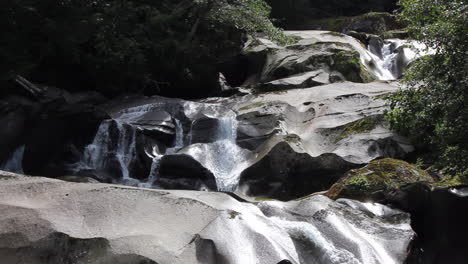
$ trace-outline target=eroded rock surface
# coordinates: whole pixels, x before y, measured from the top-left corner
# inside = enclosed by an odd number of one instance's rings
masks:
[[[60,264],[69,262],[78,263],[113,263],[117,262],[134,263],[261,263],[351,263],[402,263],[406,258],[409,244],[414,234],[409,225],[409,215],[374,203],[374,211],[362,210],[366,205],[350,201],[335,202],[323,196],[313,196],[298,201],[286,202],[266,201],[255,204],[239,201],[226,194],[205,192],[152,190],[104,184],[73,183],[38,177],[28,177],[2,172],[0,178],[0,207],[2,211],[0,225],[0,257],[3,263]]]

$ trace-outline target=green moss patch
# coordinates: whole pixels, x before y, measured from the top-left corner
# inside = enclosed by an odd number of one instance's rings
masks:
[[[361,200],[366,200],[372,198],[376,193],[389,192],[398,189],[403,186],[412,183],[422,182],[429,183],[433,183],[433,178],[425,171],[420,169],[415,166],[404,161],[388,158],[373,161],[366,166],[362,168],[349,171],[341,180],[332,186],[326,195],[333,199],[342,198],[349,198]]]
[[[370,116],[350,123],[345,125],[338,128],[338,129],[342,131],[337,135],[335,139],[335,143],[336,143],[352,135],[358,134],[367,133],[371,131],[376,128],[376,126],[384,121],[384,119],[382,115],[376,115],[374,116]]]
[[[236,211],[230,210],[228,210],[229,218],[231,219],[235,219],[238,215],[239,217],[240,213]]]
[[[250,105],[246,106],[245,106],[239,109],[239,111],[245,111],[261,107],[262,106],[266,104],[263,102],[257,102]]]
[[[343,74],[348,81],[363,83],[371,82],[375,80],[375,78],[372,74],[368,72],[366,67],[361,62],[360,58],[360,54],[356,51],[340,51],[334,54],[334,62],[333,69]]]

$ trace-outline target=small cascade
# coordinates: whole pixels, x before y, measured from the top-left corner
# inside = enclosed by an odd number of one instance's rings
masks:
[[[19,147],[12,153],[12,154],[10,158],[0,165],[0,170],[16,173],[20,174],[24,174],[24,172],[22,167],[22,163],[24,152],[25,146],[23,145]]]
[[[153,146],[152,153],[145,153],[152,158],[152,163],[150,171],[147,182],[141,183],[138,185],[141,187],[149,188],[153,187],[155,183],[159,177],[159,173],[160,161],[164,155],[169,154],[174,154],[179,150],[184,147],[184,132],[181,121],[177,119],[174,119],[175,127],[175,137],[173,147],[166,149],[165,153],[160,153],[160,152],[157,146]]]
[[[385,43],[382,47],[381,54],[382,58],[372,52],[370,44],[367,49],[369,55],[372,59],[374,67],[370,70],[377,76],[379,80],[395,80],[396,78],[393,73],[391,65],[393,62],[395,56],[391,47],[393,46],[392,43]]]
[[[87,170],[100,168],[104,168],[106,165],[105,153],[110,153],[110,138],[109,131],[111,122],[107,121],[103,121],[99,127],[95,137],[92,143],[86,147],[84,151],[82,160],[77,164],[74,170],[77,172],[83,170]]]
[[[182,124],[179,119],[174,119],[175,127],[175,135],[174,146],[166,151],[167,154],[172,154],[176,151],[184,147],[184,131],[182,125]]]
[[[233,116],[229,116],[218,120],[218,128],[216,141],[221,140],[228,140],[235,143],[235,142],[237,138],[237,123],[236,117],[234,114]]]
[[[85,148],[82,160],[75,166],[74,171],[77,172],[83,170],[105,170],[108,166],[110,161],[112,161],[112,156],[115,156],[115,160],[118,162],[122,175],[123,180],[131,179],[129,169],[131,162],[135,159],[136,155],[135,143],[136,139],[136,132],[133,130],[125,127],[123,123],[121,123],[117,120],[108,120],[101,123],[101,124],[92,143]],[[111,133],[114,123],[117,130],[118,136],[117,142],[112,141]]]
[[[376,55],[372,53],[369,45],[368,50],[372,57],[376,67],[375,72],[380,80],[394,80],[399,78],[403,72],[404,68],[412,61],[421,56],[431,54],[431,51],[426,51],[426,46],[418,42],[398,39],[385,39],[381,50],[382,60]]]
[[[119,138],[117,143],[116,156],[119,162],[122,173],[123,180],[130,179],[130,175],[129,171],[130,163],[135,159],[136,155],[136,134],[135,130],[131,129],[125,129],[122,123],[116,121],[119,134]]]
[[[389,40],[385,40],[382,50],[383,60],[383,67],[391,72],[395,80],[396,79],[398,78],[402,71],[399,66],[397,61],[399,53],[397,50],[404,42],[402,40],[396,39],[387,39]]]
[[[218,120],[218,123],[216,137],[214,142],[205,144],[196,144],[191,146],[187,153],[193,157],[214,174],[218,190],[223,191],[234,191],[238,185],[240,174],[248,165],[248,158],[251,152],[240,147],[236,143],[238,122],[234,113]]]
[[[154,146],[151,154],[147,153],[146,154],[151,157],[152,157],[152,164],[150,170],[149,177],[148,175],[148,180],[139,184],[139,187],[149,188],[153,187],[154,183],[157,181],[159,174],[159,170],[160,162],[159,162],[163,156],[164,155],[160,154],[157,146]]]

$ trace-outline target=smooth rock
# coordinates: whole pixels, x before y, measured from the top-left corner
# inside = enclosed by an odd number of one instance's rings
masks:
[[[313,196],[298,201],[286,202],[267,201],[256,204],[241,202],[224,193],[153,190],[103,184],[72,183],[37,177],[28,177],[1,172],[0,183],[0,207],[2,211],[0,225],[0,258],[5,263],[57,264],[68,263],[212,263],[243,264],[256,263],[260,264],[283,263],[403,263],[407,257],[409,246],[414,234],[409,225],[408,214],[392,211],[389,215],[370,215],[345,204],[337,203],[323,196]]]

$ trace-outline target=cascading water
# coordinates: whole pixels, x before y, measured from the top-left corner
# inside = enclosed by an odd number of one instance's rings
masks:
[[[75,172],[83,170],[102,170],[107,168],[109,161],[110,163],[109,156],[114,155],[120,167],[122,175],[122,179],[126,180],[130,179],[130,175],[129,168],[130,164],[136,155],[135,144],[135,132],[131,129],[126,128],[123,123],[121,123],[116,120],[106,120],[101,124],[95,137],[92,143],[85,148],[82,159],[75,167]],[[118,134],[118,139],[116,143],[112,142],[111,131],[114,123]]]
[[[130,174],[129,170],[130,164],[135,158],[136,154],[136,132],[132,129],[125,129],[122,123],[116,121],[119,134],[119,138],[117,144],[116,156],[119,162],[120,166],[122,172],[123,180],[127,180],[130,179]]]
[[[237,187],[239,181],[240,173],[249,165],[248,162],[251,152],[238,146],[236,143],[237,133],[237,122],[235,113],[232,113],[218,120],[218,123],[216,137],[212,143],[202,144],[194,144],[185,152],[201,163],[204,167],[208,169],[214,174],[218,190],[223,191],[234,191]]]
[[[128,116],[137,117],[146,113],[145,109],[136,113],[132,112],[128,113],[126,112],[119,118],[104,121],[100,126],[92,143],[85,148],[82,159],[74,167],[74,172],[93,170],[100,173],[104,172],[117,164],[121,172],[121,180],[116,181],[121,183],[144,187],[153,187],[158,178],[159,168],[159,162],[164,155],[169,154],[173,154],[184,147],[184,133],[182,123],[178,120],[174,118],[174,124],[175,136],[173,146],[167,149],[163,152],[160,151],[157,145],[151,146],[151,152],[146,152],[146,155],[152,159],[152,164],[146,181],[140,181],[132,177],[131,167],[133,162],[137,159],[137,148],[136,144],[137,128],[125,123],[131,121]]]
[[[174,119],[175,127],[175,137],[173,147],[166,149],[165,153],[160,153],[160,152],[157,146],[153,146],[152,153],[145,153],[152,158],[152,163],[149,175],[147,181],[139,184],[140,187],[150,188],[154,186],[156,181],[158,180],[159,173],[160,161],[164,155],[169,154],[174,154],[179,150],[184,147],[184,132],[182,124],[178,119]]]
[[[18,147],[12,154],[10,158],[0,165],[0,170],[16,173],[23,174],[23,170],[22,163],[25,146],[23,145],[19,147]]]
[[[375,64],[378,72],[381,72],[378,76],[380,80],[394,80],[400,78],[404,68],[412,61],[421,56],[434,53],[430,50],[427,50],[425,45],[416,41],[403,40],[399,39],[385,39],[381,50],[382,60],[377,56],[371,52],[371,48],[369,45],[368,50],[374,59]]]

